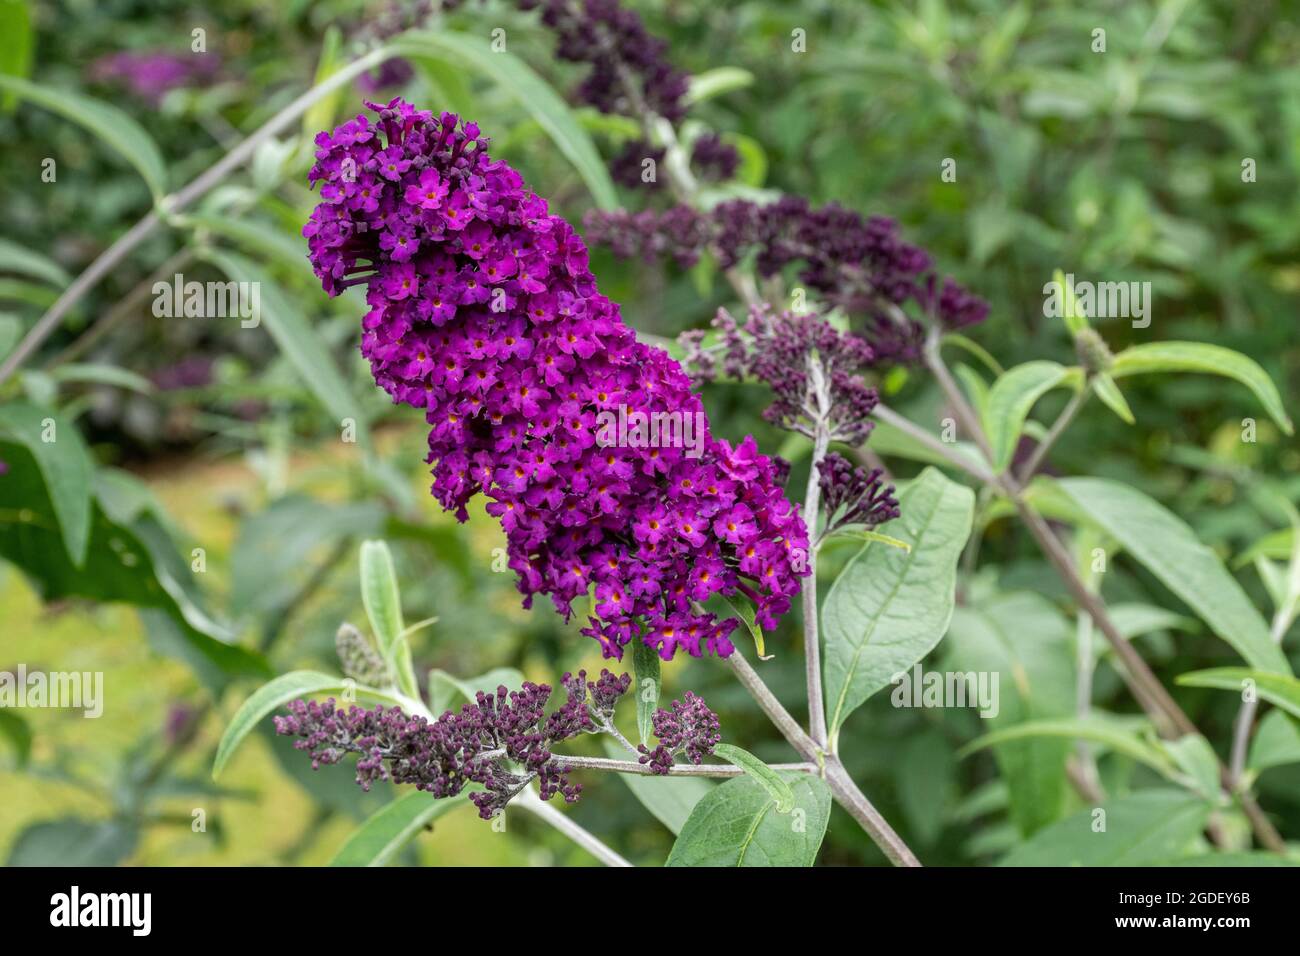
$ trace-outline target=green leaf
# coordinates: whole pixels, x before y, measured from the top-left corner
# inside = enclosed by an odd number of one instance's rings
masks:
[[[1241,567],[1252,562],[1261,557],[1280,559],[1290,559],[1295,546],[1296,530],[1289,527],[1271,532],[1258,539],[1234,561],[1234,567]]]
[[[734,600],[719,592],[714,598],[719,606],[726,608],[726,612],[719,611],[719,617],[725,617],[728,611],[742,622],[754,641],[757,656],[763,660],[767,660],[771,657],[765,653],[765,638],[761,627],[757,621],[755,608],[749,601],[739,596]]]
[[[49,372],[50,378],[59,383],[83,383],[95,385],[106,385],[130,390],[146,396],[154,394],[156,390],[150,381],[137,374],[114,365],[96,364],[68,363],[57,367]]]
[[[430,793],[422,791],[410,792],[388,804],[367,819],[347,840],[330,862],[330,867],[383,866],[390,862],[405,846],[436,819],[455,809],[468,803],[468,795],[463,794],[453,797],[436,798]]]
[[[477,36],[450,31],[419,31],[401,34],[387,47],[400,55],[415,59],[431,57],[450,59],[491,78],[522,105],[547,133],[560,151],[572,164],[601,208],[612,209],[618,206],[617,195],[605,165],[587,133],[564,101],[547,82],[521,60],[506,51],[494,52],[489,42]]]
[[[76,817],[66,817],[30,826],[19,834],[14,842],[6,865],[12,867],[34,866],[87,867],[110,867],[118,865],[131,856],[139,842],[140,832],[136,824],[122,820],[91,821]]]
[[[70,277],[64,269],[51,259],[20,244],[11,240],[0,238],[0,272],[19,275],[42,281],[61,289],[70,283]],[[12,0],[0,0],[0,10],[4,9],[2,5]]]
[[[1300,679],[1287,675],[1244,668],[1226,667],[1203,670],[1179,675],[1176,680],[1178,685],[1229,690],[1241,693],[1247,681],[1253,681],[1258,697],[1273,704],[1296,717],[1300,717]]]
[[[409,646],[403,634],[405,627],[402,615],[400,593],[394,564],[387,544],[380,540],[369,540],[362,543],[360,551],[360,576],[363,603],[381,654],[403,693],[412,698],[418,697],[418,689],[414,676]]]
[[[1110,603],[1108,609],[1112,621],[1123,638],[1130,639],[1154,632],[1175,630],[1194,633],[1201,627],[1198,621],[1160,607],[1139,602]]]
[[[966,351],[980,361],[990,372],[995,377],[1001,376],[1005,370],[993,355],[975,341],[964,335],[957,333],[948,333],[943,336],[942,345],[954,345]]]
[[[1234,379],[1250,389],[1271,416],[1288,435],[1294,434],[1292,421],[1286,412],[1276,386],[1260,366],[1252,359],[1236,351],[1207,343],[1173,341],[1134,345],[1116,355],[1111,372],[1116,378],[1141,374],[1182,371],[1214,374]]]
[[[1140,866],[1178,858],[1198,840],[1212,808],[1204,800],[1176,790],[1147,790],[1115,798],[1103,805],[1105,831],[1097,831],[1101,818],[1090,808],[1043,829],[1000,861],[1001,866]]]
[[[34,37],[28,0],[0,0],[0,74],[24,78],[30,75]],[[7,113],[16,107],[17,96],[11,93],[4,97],[0,104]]]
[[[67,553],[73,564],[79,567],[85,562],[90,536],[93,462],[81,436],[74,426],[56,414],[22,402],[16,402],[0,407],[0,434],[24,446],[36,460],[54,509]]]
[[[1177,768],[1164,751],[1143,739],[1130,723],[1095,714],[1088,719],[1064,718],[1045,720],[1032,720],[1012,725],[984,735],[966,745],[959,753],[963,757],[982,749],[1013,741],[1044,737],[1053,737],[1071,740],[1086,740],[1100,745],[1109,751],[1126,756],[1143,764],[1172,780]]]
[[[944,670],[961,674],[997,676],[997,713],[985,718],[995,732],[1031,721],[1048,721],[1068,718],[1074,711],[1075,668],[1073,654],[1074,629],[1057,607],[1038,594],[1027,592],[1000,594],[978,605],[956,608],[945,643]],[[1065,739],[1044,737],[995,743],[994,756],[1008,789],[1009,816],[1022,834],[1030,834],[1057,820],[1064,807],[1066,788],[1064,772],[1069,745]]]
[[[1181,781],[1207,800],[1218,800],[1221,794],[1219,771],[1220,765],[1218,758],[1207,739],[1199,733],[1189,733],[1175,740],[1162,742],[1163,748],[1173,759],[1184,776]]]
[[[0,712],[0,737],[6,738],[14,748],[17,760],[17,766],[21,768],[26,765],[30,757],[32,742],[32,732],[26,720],[10,708],[2,708]]]
[[[234,281],[256,283],[260,289],[260,319],[280,350],[298,373],[306,386],[329,412],[337,424],[348,418],[355,421],[359,443],[369,445],[367,417],[321,340],[292,301],[268,275],[250,260],[234,252],[210,250],[204,255]]]
[[[341,86],[315,102],[303,113],[302,126],[302,138],[310,144],[319,131],[332,128],[343,90]],[[342,63],[342,35],[337,25],[329,24],[321,41],[321,49],[312,86],[318,86],[336,72]]]
[[[936,645],[946,630],[953,610],[957,560],[972,528],[974,493],[929,467],[906,490],[899,501],[902,516],[888,527],[912,547],[910,551],[868,542],[843,571],[829,592],[821,616],[826,647],[825,674],[829,730],[833,749],[841,726],[853,711],[900,672],[906,671]]]
[[[972,406],[981,420],[986,416],[989,397],[989,388],[987,384],[979,373],[964,363],[957,363],[954,368],[954,373],[961,382]]]
[[[1053,275],[1053,281],[1060,291],[1062,319],[1072,336],[1076,336],[1089,327],[1088,319],[1078,307],[1077,298],[1071,285],[1067,280],[1061,269],[1055,269]]]
[[[754,76],[750,71],[731,66],[719,67],[691,76],[690,84],[684,100],[689,106],[753,85]]]
[[[1095,395],[1123,421],[1127,424],[1134,425],[1136,420],[1128,403],[1112,376],[1108,373],[1103,372],[1095,375],[1092,380],[1091,387]]]
[[[905,432],[884,421],[876,421],[870,437],[872,450],[879,454],[946,468],[953,468],[952,462]],[[983,460],[977,448],[969,441],[946,443],[949,450],[967,461],[975,468],[983,467]]]
[[[14,76],[0,74],[0,89],[59,115],[83,127],[103,141],[135,167],[144,179],[155,199],[160,199],[166,192],[167,177],[165,164],[156,144],[140,125],[126,113],[116,107],[68,89],[57,89],[32,83]]]
[[[1056,362],[1038,360],[1016,366],[998,378],[990,391],[983,417],[984,426],[992,449],[994,470],[1001,473],[1010,464],[1029,412],[1042,395],[1066,381],[1071,371]]]
[[[742,769],[762,786],[776,803],[777,813],[787,813],[794,807],[794,794],[783,778],[757,757],[741,748],[728,744],[722,743],[716,745],[714,751],[715,755]]]
[[[785,776],[794,794],[794,808],[787,814],[777,813],[775,800],[761,784],[748,775],[730,780],[712,789],[695,807],[681,830],[667,861],[666,866],[812,866],[824,837],[831,804],[830,792],[822,779],[806,774],[790,774]]]
[[[220,774],[235,751],[249,733],[273,711],[296,699],[324,695],[341,695],[346,687],[352,687],[341,677],[313,671],[295,671],[277,677],[254,692],[240,707],[228,724],[218,745],[213,767],[214,780]],[[357,698],[363,697],[394,706],[402,706],[402,701],[381,691],[356,685]]]
[[[1248,766],[1256,773],[1279,766],[1300,762],[1300,722],[1284,711],[1276,708],[1268,712],[1260,722],[1251,744]]]
[[[707,778],[691,776],[662,776],[621,773],[617,775],[641,803],[666,827],[675,835],[679,834],[694,808],[715,786]],[[605,749],[607,756],[617,759],[628,759],[628,753],[619,745],[611,740],[605,740]]]
[[[518,690],[524,682],[524,675],[514,668],[504,667],[491,670],[482,675],[464,680],[457,678],[443,670],[433,668],[428,675],[428,693],[431,711],[436,717],[449,709],[455,709],[452,705],[459,699],[474,703],[478,692],[494,694],[501,685],[510,690]]]
[[[656,650],[640,640],[634,640],[632,657],[636,698],[637,725],[640,743],[647,744],[653,733],[653,719],[661,693],[661,660]]]
[[[1069,478],[1055,483],[1061,492],[1097,526],[1115,540],[1196,613],[1221,638],[1234,648],[1253,667],[1282,674],[1291,673],[1285,657],[1269,637],[1268,627],[1235,580],[1228,573],[1216,554],[1197,539],[1191,529],[1179,518],[1140,491],[1120,482],[1095,478]]]
[[[843,536],[880,544],[899,549],[906,552],[911,550],[911,545],[907,542],[895,537],[872,530],[855,526],[844,526],[836,529],[833,536]]]

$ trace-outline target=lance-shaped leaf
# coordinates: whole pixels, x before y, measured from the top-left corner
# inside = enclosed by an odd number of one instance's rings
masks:
[[[1115,356],[1111,374],[1116,378],[1135,375],[1165,372],[1199,372],[1232,378],[1250,389],[1270,415],[1288,435],[1293,434],[1293,424],[1286,412],[1276,386],[1264,370],[1252,359],[1231,349],[1205,343],[1180,341],[1165,341],[1131,346]]]
[[[640,743],[647,744],[653,733],[653,717],[658,707],[658,703],[661,693],[660,659],[656,650],[640,640],[634,640],[632,657],[635,683],[637,725]]]
[[[435,798],[431,793],[420,791],[410,792],[388,804],[368,818],[348,839],[330,862],[331,867],[374,866],[385,866],[417,835],[439,817],[468,803],[468,796],[463,793],[454,797]]]
[[[1227,667],[1203,670],[1180,675],[1177,679],[1178,684],[1185,686],[1222,689],[1241,693],[1251,687],[1256,695],[1295,716],[1300,718],[1300,681],[1291,676],[1242,668]]]
[[[1048,391],[1064,383],[1071,376],[1071,370],[1055,362],[1041,360],[1028,362],[1011,369],[997,379],[989,393],[982,414],[985,429],[992,451],[994,469],[999,472],[1005,470],[1011,462],[1028,414],[1040,397]]]
[[[822,615],[826,649],[825,674],[828,725],[833,746],[841,726],[852,712],[899,673],[909,669],[936,645],[948,627],[953,608],[957,560],[972,528],[974,493],[930,467],[906,489],[900,500],[901,517],[887,525],[892,535],[910,546],[909,550],[869,541],[842,572],[827,597]]]
[[[1190,528],[1179,518],[1145,494],[1121,482],[1095,478],[1072,478],[1056,481],[1056,486],[1083,514],[1116,541],[1194,611],[1219,636],[1255,668],[1286,675],[1292,673],[1285,657],[1270,638],[1267,625],[1235,580],[1231,577],[1214,551],[1200,542]]]
[[[777,813],[786,813],[793,809],[795,795],[783,778],[757,757],[741,748],[728,744],[717,744],[714,751],[715,755],[742,769],[764,787],[776,802]]]
[[[1211,810],[1210,803],[1182,791],[1161,789],[1138,792],[1112,799],[1099,808],[1089,808],[1043,829],[1000,861],[1001,866],[1137,866],[1168,862],[1185,855],[1197,842]]]
[[[117,107],[64,88],[56,89],[30,82],[21,78],[0,73],[0,90],[53,112],[81,126],[104,142],[137,169],[156,198],[161,198],[166,191],[167,176],[163,158],[154,141],[136,121]]]

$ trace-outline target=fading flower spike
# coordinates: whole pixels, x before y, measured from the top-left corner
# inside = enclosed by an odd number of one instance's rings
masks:
[[[670,710],[659,708],[652,717],[653,731],[660,742],[652,751],[644,744],[638,745],[640,763],[649,766],[652,773],[659,775],[669,775],[676,755],[683,754],[690,763],[700,765],[704,756],[711,755],[721,739],[718,717],[699,696],[688,690],[681,700],[673,701]]]
[[[507,164],[491,159],[477,126],[445,113],[438,117],[396,99],[327,133],[320,133],[310,180],[320,186],[321,200],[304,229],[313,266],[328,294],[364,284],[369,311],[363,319],[362,349],[377,381],[396,401],[423,409],[430,427],[428,461],[434,465],[433,495],[465,521],[468,501],[481,492],[506,533],[508,558],[528,607],[536,594],[547,594],[567,620],[574,600],[594,595],[595,611],[583,633],[598,639],[607,657],[621,657],[626,643],[638,638],[670,660],[680,647],[693,656],[732,653],[730,635],[740,623],[694,609],[715,594],[751,596],[760,626],[773,628],[799,590],[809,538],[803,521],[776,481],[775,468],[748,436],[737,447],[712,436],[687,375],[664,351],[638,342],[612,302],[598,292],[583,242]],[[603,423],[632,413],[699,422],[702,433],[691,447],[612,441]]]

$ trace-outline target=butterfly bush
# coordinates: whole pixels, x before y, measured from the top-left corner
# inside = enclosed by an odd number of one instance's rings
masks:
[[[508,558],[527,608],[536,594],[547,594],[567,621],[578,597],[595,605],[583,633],[598,640],[606,657],[620,657],[629,641],[639,638],[669,660],[680,647],[693,656],[731,654],[736,617],[720,618],[700,606],[716,595],[746,595],[762,627],[773,628],[799,589],[809,537],[803,519],[782,492],[774,465],[748,436],[736,446],[713,436],[688,376],[665,351],[638,342],[614,303],[599,293],[583,241],[506,163],[491,159],[477,125],[447,113],[437,117],[397,98],[328,132],[319,134],[311,179],[322,197],[304,229],[314,268],[330,296],[364,285],[367,305],[361,347],[377,382],[397,402],[425,410],[435,498],[463,522],[469,501],[481,492],[506,533]],[[691,445],[610,439],[605,424],[621,413],[699,423],[699,438]]]
[[[752,257],[760,276],[771,277],[796,264],[798,279],[819,295],[826,306],[838,308],[854,317],[855,331],[869,343],[878,362],[913,363],[921,359],[927,324],[908,314],[905,307],[919,311],[923,317],[950,331],[979,323],[987,317],[989,305],[950,278],[938,276],[928,252],[901,239],[896,221],[880,216],[866,217],[836,204],[814,207],[801,197],[787,196],[768,204],[734,198],[702,211],[686,205],[634,213],[623,210],[591,212],[586,221],[587,233],[593,243],[606,246],[619,257],[670,258],[681,267],[691,267],[708,250],[725,270]]]
[[[517,692],[499,685],[493,694],[481,691],[458,711],[447,710],[435,720],[405,714],[399,707],[339,708],[333,698],[323,702],[296,700],[287,705],[287,715],[272,718],[277,735],[297,737],[293,747],[308,754],[314,769],[339,763],[350,754],[357,755],[356,781],[367,792],[376,780],[411,785],[438,798],[455,797],[473,783],[480,787],[469,795],[484,820],[497,816],[515,796],[536,780],[542,800],[560,796],[568,803],[576,802],[583,788],[569,779],[571,768],[564,756],[553,753],[551,746],[582,734],[612,733],[615,708],[631,684],[631,676],[603,670],[597,680],[588,680],[585,671],[563,674],[566,702],[547,716],[545,711],[553,690],[549,685],[525,682]],[[679,754],[698,765],[721,739],[717,717],[700,698],[688,691],[682,700],[673,701],[670,709],[658,708],[651,719],[658,743],[653,751],[640,744],[641,760],[654,775],[669,775]]]

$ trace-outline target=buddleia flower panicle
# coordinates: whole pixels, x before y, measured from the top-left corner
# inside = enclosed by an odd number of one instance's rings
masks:
[[[929,322],[951,331],[984,321],[989,305],[950,278],[938,276],[928,252],[901,239],[896,221],[881,216],[866,217],[833,203],[816,209],[801,197],[788,196],[766,204],[743,199],[727,200],[704,212],[682,204],[663,211],[594,211],[587,216],[587,235],[594,244],[607,246],[618,257],[669,258],[684,268],[693,265],[707,250],[726,270],[752,257],[759,274],[768,279],[792,267],[799,282],[811,290],[825,309],[838,308],[850,317],[854,330],[869,342],[878,362],[919,363]]]
[[[682,754],[690,764],[699,765],[705,756],[711,755],[721,739],[718,717],[699,696],[688,690],[682,699],[673,701],[670,709],[658,708],[652,717],[653,733],[660,743],[652,749],[643,744],[638,745],[640,763],[648,766],[653,774],[664,775],[670,773],[676,757]]]
[[[857,335],[839,330],[817,313],[778,312],[765,305],[751,309],[747,320],[742,326],[724,309],[720,309],[712,324],[718,331],[716,345],[706,346],[703,332],[696,329],[681,335],[685,363],[697,382],[711,381],[720,374],[731,379],[751,378],[763,382],[772,388],[774,402],[763,411],[763,418],[777,426],[812,437],[821,418],[831,440],[857,445],[865,441],[873,425],[870,415],[879,401],[876,389],[865,384],[861,373],[876,365],[873,348]]]
[[[828,535],[847,526],[857,526],[869,530],[900,516],[899,504],[894,494],[895,490],[893,484],[885,484],[882,471],[878,468],[868,469],[854,465],[840,454],[830,451],[819,465],[819,480],[822,499],[828,520],[822,535]]]
[[[527,607],[543,593],[568,620],[574,599],[595,600],[584,633],[598,640],[606,657],[620,657],[629,640],[642,640],[667,660],[681,647],[690,655],[730,655],[737,618],[720,619],[697,608],[715,594],[745,594],[755,605],[759,625],[773,629],[799,590],[809,540],[804,522],[777,483],[775,467],[748,436],[736,446],[713,436],[687,375],[663,350],[639,343],[612,301],[599,293],[582,239],[505,163],[491,158],[478,126],[446,112],[438,117],[397,99],[320,136],[311,178],[322,198],[304,229],[314,270],[331,296],[353,285],[364,286],[369,310],[362,320],[362,349],[377,382],[396,401],[425,411],[435,498],[465,521],[469,501],[481,492],[506,533],[508,559]],[[699,423],[693,447],[614,440],[602,425],[626,412]]]
[[[313,768],[338,763],[349,754],[357,754],[356,780],[367,791],[376,780],[412,785],[439,798],[456,796],[471,782],[485,788],[469,795],[484,820],[495,816],[523,789],[536,780],[543,800],[559,795],[570,804],[578,799],[582,786],[569,781],[567,765],[550,751],[551,745],[585,732],[595,732],[588,706],[611,709],[630,683],[628,674],[617,678],[605,670],[599,681],[585,684],[566,675],[567,703],[547,718],[545,708],[552,691],[548,685],[525,682],[518,692],[499,686],[494,694],[478,692],[475,703],[466,703],[458,713],[449,710],[431,722],[421,716],[409,717],[398,708],[338,709],[333,698],[323,703],[296,700],[288,705],[288,715],[273,718],[277,734],[301,738],[293,746],[311,756]]]

